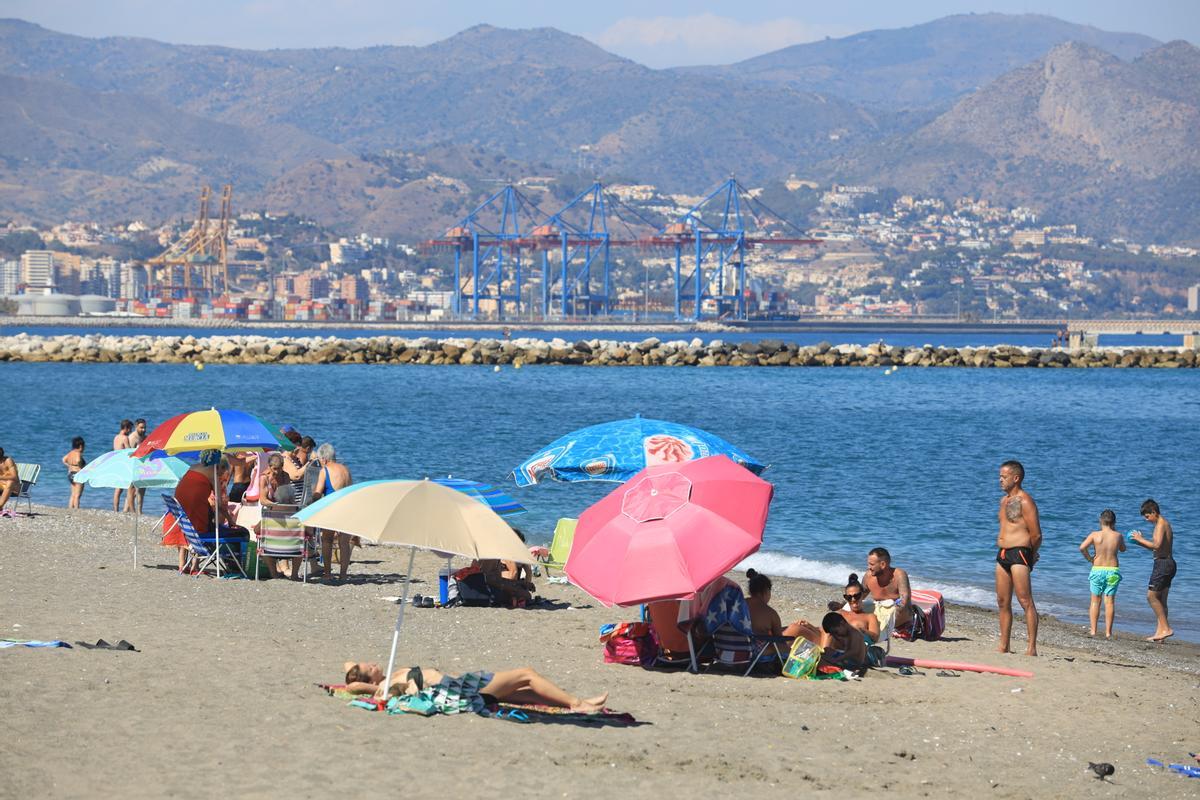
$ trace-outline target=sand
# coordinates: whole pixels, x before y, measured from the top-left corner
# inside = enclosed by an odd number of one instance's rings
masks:
[[[857,796],[869,791],[900,797],[1196,797],[1200,783],[1145,765],[1147,756],[1180,763],[1200,747],[1199,650],[1186,642],[1152,646],[1129,636],[1110,643],[1089,641],[1077,628],[1045,620],[1041,658],[996,654],[995,613],[952,606],[946,642],[895,644],[893,654],[983,662],[1033,670],[1033,680],[974,674],[899,676],[895,670],[873,671],[861,682],[841,683],[655,672],[603,663],[596,630],[602,623],[630,618],[630,610],[604,609],[575,587],[541,584],[541,594],[571,608],[553,610],[413,609],[406,615],[399,660],[459,671],[531,665],[577,695],[610,690],[610,707],[636,715],[640,727],[599,729],[553,724],[518,724],[472,716],[424,718],[368,713],[325,695],[313,684],[337,680],[344,659],[385,660],[396,612],[407,551],[380,547],[356,549],[350,584],[338,587],[177,576],[173,554],[143,539],[138,568],[130,563],[128,518],[107,512],[42,507],[33,518],[0,521],[0,637],[130,640],[141,652],[9,649],[0,651],[0,796],[281,797],[408,795],[419,797],[690,797],[716,791],[744,796]],[[836,590],[819,584],[778,579],[773,603],[785,618],[816,618]],[[435,593],[437,558],[419,554],[413,591]],[[1112,783],[1098,782],[1084,771],[1089,760],[1115,764]],[[1129,591],[1118,602],[1144,602],[1141,592]],[[1020,619],[1014,646],[1024,645]]]

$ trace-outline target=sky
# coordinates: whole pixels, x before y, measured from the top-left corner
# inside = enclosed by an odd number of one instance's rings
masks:
[[[653,67],[730,63],[787,46],[874,29],[904,27],[959,13],[1039,13],[1111,31],[1142,33],[1161,40],[1181,39],[1200,43],[1200,0],[919,0],[845,0],[835,3],[806,0],[755,0],[739,3],[692,0],[613,0],[589,3],[501,0],[245,0],[0,0],[0,17],[15,17],[61,32],[90,37],[134,36],[181,44],[205,44],[256,49],[428,44],[480,23],[512,28],[551,27],[583,36],[612,52]]]

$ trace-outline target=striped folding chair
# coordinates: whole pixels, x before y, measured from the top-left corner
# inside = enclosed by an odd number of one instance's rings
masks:
[[[308,572],[309,538],[302,523],[291,517],[299,509],[295,506],[262,506],[258,540],[258,554],[260,558],[293,560],[293,571],[301,568],[304,581],[307,582]],[[258,574],[256,569],[254,577],[257,581]]]
[[[218,551],[216,538],[204,538],[195,529],[188,515],[173,496],[164,494],[162,498],[167,511],[172,515],[188,543],[189,557],[183,568],[197,575],[204,572],[208,567],[217,565],[218,558],[232,559],[242,577],[247,577],[240,559],[244,556],[244,542],[240,540],[221,540]]]

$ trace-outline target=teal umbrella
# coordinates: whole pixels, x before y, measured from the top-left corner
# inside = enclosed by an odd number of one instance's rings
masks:
[[[133,448],[109,451],[90,462],[72,477],[74,481],[95,488],[131,489],[152,488],[173,488],[189,468],[188,464],[179,458],[167,457],[143,461],[132,457]],[[137,565],[138,521],[139,513],[135,513],[133,533],[133,562],[135,570]]]

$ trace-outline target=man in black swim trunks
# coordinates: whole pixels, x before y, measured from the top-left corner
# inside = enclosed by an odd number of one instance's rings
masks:
[[[1176,563],[1173,557],[1173,530],[1171,525],[1161,514],[1159,505],[1152,499],[1147,499],[1141,506],[1141,515],[1149,522],[1155,526],[1152,540],[1145,539],[1140,532],[1135,532],[1131,538],[1132,542],[1152,551],[1154,555],[1154,561],[1149,583],[1147,596],[1148,602],[1156,616],[1157,624],[1155,633],[1146,640],[1151,642],[1160,643],[1174,635],[1168,621],[1168,593],[1176,571]]]
[[[1000,502],[995,577],[1000,629],[999,652],[1010,652],[1010,637],[1013,618],[1011,604],[1014,589],[1024,611],[1028,637],[1027,655],[1035,656],[1038,625],[1037,609],[1032,594],[1031,571],[1037,560],[1042,538],[1037,507],[1032,498],[1022,487],[1024,470],[1019,461],[1007,461],[1000,467],[999,480],[1004,496]]]

